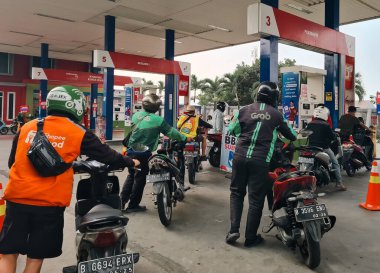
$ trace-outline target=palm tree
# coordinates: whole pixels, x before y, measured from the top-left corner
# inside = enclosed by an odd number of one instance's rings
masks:
[[[354,87],[355,93],[358,97],[360,102],[361,101],[362,101],[366,92],[363,86],[362,79],[362,75],[358,72],[356,73],[355,74],[355,85]]]
[[[232,99],[231,95],[235,97],[238,107],[239,110],[240,108],[240,103],[237,90],[238,88],[238,78],[236,73],[226,73],[222,79],[224,91],[227,93],[224,95],[230,95],[227,97],[231,97]]]
[[[145,78],[142,78],[142,84],[145,85],[153,85],[153,82],[150,80],[147,81]],[[143,92],[143,93],[148,90],[150,89],[146,87],[144,87],[142,88]]]
[[[158,89],[160,93],[160,96],[163,96],[163,93],[165,89],[165,86],[163,81],[158,81]]]
[[[203,88],[204,84],[204,80],[202,80],[198,81],[197,76],[193,74],[191,76],[191,88],[189,89],[194,90],[194,103],[195,103],[197,95],[197,90],[200,89],[200,90]]]
[[[223,79],[219,78],[220,77],[215,77],[215,80],[210,79],[208,78],[204,80],[204,84],[202,89],[203,93],[199,97],[201,106],[202,105],[207,105],[211,103],[215,104],[214,105],[214,109],[216,107],[216,103],[219,99],[222,94],[223,90]]]

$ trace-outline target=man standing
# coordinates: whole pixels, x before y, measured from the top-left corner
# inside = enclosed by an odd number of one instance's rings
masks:
[[[296,134],[284,119],[282,115],[276,108],[278,104],[279,93],[277,85],[272,82],[262,82],[257,93],[257,102],[251,104],[241,109],[234,117],[229,127],[229,132],[239,138],[234,156],[230,192],[230,211],[231,227],[226,237],[226,243],[233,244],[240,236],[239,229],[243,209],[244,199],[248,187],[249,207],[245,235],[244,247],[251,247],[260,244],[263,240],[257,232],[260,223],[265,197],[269,187],[271,186],[268,175],[269,167],[269,163],[273,154],[275,143],[277,139],[277,132],[281,133],[287,138],[293,141],[296,139]]]
[[[225,106],[225,102],[218,102],[216,106],[217,108],[214,113],[213,116],[213,123],[214,133],[221,133],[223,132],[223,128],[224,116],[223,114],[225,110],[226,104]]]

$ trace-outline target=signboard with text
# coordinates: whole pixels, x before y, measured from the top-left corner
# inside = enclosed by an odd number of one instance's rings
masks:
[[[179,96],[188,96],[189,94],[189,76],[187,76],[179,75],[178,80],[178,91]]]
[[[380,115],[380,92],[377,92],[376,100],[377,110],[377,115]]]
[[[232,167],[233,157],[236,147],[237,141],[237,137],[233,136],[228,133],[228,126],[224,126],[223,131],[223,135],[221,148],[221,152],[220,169],[227,172],[232,172]]]
[[[124,116],[125,126],[130,126],[132,121],[132,106],[133,88],[128,86],[125,89],[125,110],[124,108],[125,114]]]
[[[297,116],[299,103],[299,73],[288,72],[283,74],[282,83],[282,105],[284,117],[291,122],[295,123],[295,126],[298,127],[298,120]]]

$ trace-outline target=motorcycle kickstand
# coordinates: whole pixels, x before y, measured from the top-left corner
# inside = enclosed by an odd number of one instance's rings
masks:
[[[262,229],[262,232],[265,233],[269,233],[275,226],[273,222],[271,222],[271,224],[269,226],[265,227],[265,225]],[[265,229],[266,228],[268,229]]]

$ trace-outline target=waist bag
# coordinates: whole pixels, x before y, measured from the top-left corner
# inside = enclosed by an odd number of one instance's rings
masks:
[[[71,164],[66,163],[61,157],[49,141],[43,132],[44,119],[38,120],[37,127],[37,131],[32,143],[27,153],[27,156],[34,167],[41,176],[44,177],[56,176],[61,174],[71,167]]]

